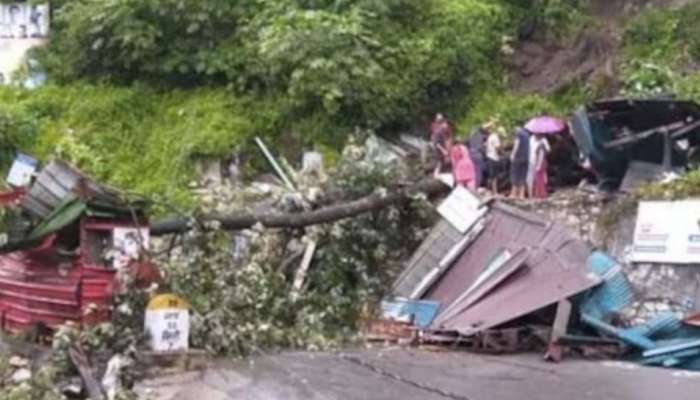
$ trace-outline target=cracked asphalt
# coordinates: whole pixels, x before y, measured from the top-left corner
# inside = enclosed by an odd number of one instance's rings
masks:
[[[514,400],[531,399],[554,400],[647,400],[697,400],[700,392],[700,373],[643,367],[635,364],[609,361],[597,362],[578,360],[566,360],[560,364],[545,363],[536,355],[487,356],[458,352],[431,352],[418,350],[384,349],[339,353],[315,353],[301,352],[259,356],[240,362],[214,362],[205,370],[161,377],[141,382],[137,389],[141,397],[158,400],[342,400],[347,399],[366,400]]]

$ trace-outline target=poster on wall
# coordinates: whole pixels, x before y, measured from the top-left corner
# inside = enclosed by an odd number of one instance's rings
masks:
[[[0,39],[14,39],[43,38],[47,37],[49,29],[49,8],[48,4],[11,3],[0,5]]]
[[[34,4],[17,2],[0,4],[0,84],[9,83],[14,72],[21,67],[26,55],[27,51],[34,47],[44,44],[49,33],[50,8],[48,4]]]
[[[131,262],[139,259],[148,248],[149,244],[149,229],[125,228],[115,228],[113,231],[113,249],[115,253],[113,260],[113,268],[120,271],[128,267]]]
[[[690,201],[664,202],[641,202],[639,206],[637,221],[635,232],[632,258],[634,262],[689,264],[700,264],[700,201],[692,200]]]

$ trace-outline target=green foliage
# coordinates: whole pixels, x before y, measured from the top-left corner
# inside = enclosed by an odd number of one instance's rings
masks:
[[[193,346],[205,348],[215,354],[246,355],[262,350],[285,348],[321,349],[337,346],[351,340],[360,320],[382,295],[390,280],[401,267],[401,263],[424,236],[426,228],[432,223],[433,213],[423,198],[417,198],[413,201],[333,223],[304,229],[304,239],[299,240],[300,232],[269,230],[259,227],[243,232],[249,239],[250,249],[239,260],[231,253],[231,235],[217,230],[216,223],[206,227],[211,230],[196,230],[184,235],[175,250],[159,260],[171,290],[185,297],[192,305],[191,339]],[[319,185],[328,192],[343,193],[351,199],[376,191],[398,180],[416,176],[401,169],[366,162],[364,149],[350,144],[329,179],[305,181],[307,189]],[[292,285],[301,254],[308,240],[314,240],[318,245],[302,291],[295,297],[291,295]],[[220,191],[214,199],[203,201],[202,214],[242,207]],[[284,194],[267,194],[266,200],[276,204],[284,203]]]
[[[565,118],[574,109],[586,103],[593,96],[584,85],[575,85],[563,93],[548,97],[534,94],[519,94],[505,91],[499,92],[492,91],[483,93],[474,103],[469,105],[468,110],[457,122],[460,133],[465,134],[470,132],[472,128],[490,120],[497,121],[499,126],[505,128],[505,134],[510,136],[516,126],[526,123],[530,118],[546,114]]]
[[[661,60],[665,62],[672,62],[677,60],[672,59],[682,54],[678,46],[679,18],[675,11],[669,10],[659,9],[647,12],[635,18],[626,26],[624,34],[625,54],[628,57],[651,60]]]
[[[697,19],[700,15],[700,4],[690,4],[678,9],[654,9],[646,12],[635,18],[625,27],[622,72],[623,91],[627,95],[641,97],[673,92],[682,88],[677,82],[682,77],[677,73],[689,64],[700,60],[700,30],[697,25]]]
[[[6,107],[0,108],[0,171],[4,171],[10,164],[18,150],[30,147],[37,136],[38,132],[37,120],[33,114],[28,112],[20,106],[10,104]]]
[[[533,6],[536,9],[541,9],[541,21],[551,35],[557,36],[563,34],[571,32],[577,27],[581,27],[584,20],[584,14],[583,10],[589,0],[536,0]]]
[[[66,159],[97,179],[127,190],[185,205],[191,200],[186,187],[196,173],[193,162],[199,157],[226,156],[250,143],[253,135],[267,136],[272,133],[279,105],[247,98],[233,96],[225,90],[203,89],[162,92],[143,86],[121,88],[99,85],[78,84],[69,86],[48,86],[31,92],[8,88],[0,88],[0,101],[12,106],[0,112],[0,135],[4,135],[7,156],[2,165],[9,165],[11,150],[18,148],[31,153],[43,160],[58,157]]]
[[[621,70],[623,79],[622,94],[628,97],[637,97],[641,98],[672,93],[676,77],[673,69],[663,64],[658,64],[651,62],[646,62],[639,60],[633,60],[623,65]]]
[[[185,86],[208,84],[226,84],[240,94],[256,93],[274,98],[285,97],[291,107],[284,121],[318,120],[344,134],[355,126],[378,127],[404,121],[427,106],[438,108],[466,94],[475,81],[487,79],[498,66],[498,54],[503,36],[511,30],[508,9],[502,3],[483,0],[431,0],[349,1],[253,0],[241,3],[229,0],[186,2],[178,0],[138,0],[116,1],[76,0],[58,7],[49,46],[37,54],[53,79],[64,82],[85,78],[118,82],[146,81],[156,85]],[[324,128],[311,134],[335,134]]]
[[[516,13],[520,19],[537,26],[539,31],[548,39],[560,41],[560,40],[576,33],[582,29],[585,25],[592,22],[587,16],[586,9],[589,4],[589,0],[502,0],[506,3],[514,7]]]

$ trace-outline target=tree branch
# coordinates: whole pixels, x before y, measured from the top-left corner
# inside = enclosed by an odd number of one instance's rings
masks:
[[[224,230],[239,230],[248,229],[259,223],[268,228],[302,228],[308,226],[333,222],[358,215],[378,210],[388,206],[406,201],[414,194],[422,193],[430,195],[447,192],[449,188],[440,181],[433,179],[428,179],[409,187],[391,190],[384,195],[372,194],[360,199],[341,204],[326,207],[308,212],[296,213],[266,213],[262,214],[244,213],[232,215],[211,215],[204,217],[202,223],[218,221]],[[159,221],[151,225],[151,235],[155,236],[186,232],[191,228],[187,219],[179,218]]]

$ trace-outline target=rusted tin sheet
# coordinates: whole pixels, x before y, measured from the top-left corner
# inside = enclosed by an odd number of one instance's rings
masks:
[[[114,291],[115,279],[115,271],[104,270],[96,272],[73,261],[67,264],[58,258],[52,259],[43,254],[39,256],[29,251],[0,256],[0,315],[2,315],[3,329],[12,332],[27,330],[36,324],[42,324],[49,328],[56,328],[68,321],[80,324],[92,324],[106,321],[109,317],[109,309]],[[39,249],[40,254],[45,250]]]
[[[415,330],[410,323],[390,320],[368,320],[363,330],[366,340],[371,341],[395,341],[413,339],[415,335]]]
[[[438,324],[447,320],[459,314],[489,294],[516,272],[523,267],[529,253],[527,248],[521,248],[517,253],[511,256],[497,269],[492,272],[488,271],[484,272],[475,283],[468,287],[462,295],[458,299],[454,301],[450,307],[444,310],[436,321]]]
[[[35,217],[44,218],[71,196],[76,195],[83,197],[105,197],[114,198],[114,194],[106,189],[98,185],[79,171],[60,161],[53,161],[42,170],[26,195],[20,201],[21,207]]]
[[[586,244],[577,239],[562,226],[548,222],[537,216],[501,203],[493,203],[484,231],[431,289],[424,298],[441,302],[443,307],[433,325],[433,329],[457,331],[465,335],[473,334],[507,322],[586,290],[600,283],[600,278],[587,270],[586,262],[591,250]],[[463,301],[464,292],[476,282],[492,258],[505,250],[515,254],[522,248],[528,249],[524,267],[514,269],[504,280],[477,301],[469,301],[461,306],[455,301]],[[461,309],[460,313],[443,316],[443,311],[450,309]]]

